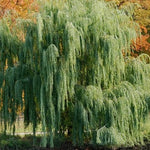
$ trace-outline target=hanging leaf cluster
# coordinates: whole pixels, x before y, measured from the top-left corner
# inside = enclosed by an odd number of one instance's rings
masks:
[[[149,113],[150,81],[150,66],[146,60],[150,58],[146,54],[136,58],[131,58],[129,52],[131,41],[137,37],[137,32],[138,25],[131,20],[131,15],[126,13],[126,11],[115,8],[111,3],[107,3],[102,0],[89,1],[81,0],[75,0],[59,1],[42,1],[41,10],[38,14],[35,14],[36,18],[35,22],[26,19],[18,20],[17,29],[22,28],[25,35],[24,40],[20,40],[13,30],[11,33],[4,18],[0,23],[0,103],[2,104],[0,108],[1,118],[4,125],[4,131],[6,131],[8,126],[13,126],[17,116],[17,110],[21,108],[23,112],[25,124],[33,123],[33,132],[35,136],[37,124],[42,123],[42,129],[44,133],[41,143],[44,146],[49,145],[54,147],[54,139],[57,134],[63,134],[66,129],[74,144],[82,144],[87,139],[94,144],[107,145],[131,145],[143,142],[144,134],[142,134],[142,129],[147,119]],[[65,120],[69,120],[68,124],[64,124]],[[121,50],[124,50],[124,57]]]

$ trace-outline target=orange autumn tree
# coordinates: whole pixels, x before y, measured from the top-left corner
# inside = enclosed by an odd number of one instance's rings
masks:
[[[6,21],[7,19],[7,24],[12,32],[12,30],[14,30],[15,25],[16,27],[16,22],[17,18],[30,19],[34,19],[33,14],[34,16],[35,12],[37,12],[39,7],[38,6],[38,2],[35,0],[0,0],[0,19],[5,18]],[[15,29],[15,35],[17,32],[17,36],[20,38],[18,39],[24,40],[24,32],[20,29]]]
[[[138,3],[142,6],[140,7],[139,8],[135,10],[135,15],[134,13],[135,17],[134,15],[136,21],[140,24],[141,28],[141,33],[142,33],[140,37],[137,38],[136,43],[133,43],[132,49],[133,47],[134,55],[132,56],[136,56],[142,53],[146,53],[146,54],[150,55],[150,35],[149,37],[150,31],[150,1],[148,0],[138,0]]]
[[[2,16],[7,16],[7,15],[9,11],[9,15],[10,14],[13,21],[16,20],[14,19],[20,17],[22,18],[26,18],[30,17],[32,13],[30,12],[36,11],[38,10],[38,6],[35,4],[35,0],[1,0],[0,3],[0,18],[4,17]]]
[[[141,34],[142,32],[141,36],[136,39],[136,41],[133,41],[131,48],[132,48],[133,52],[131,52],[131,55],[135,57],[136,57],[140,54],[142,53],[146,53],[146,54],[150,55],[150,42],[148,41],[150,36],[149,37],[148,29],[146,27],[142,26],[141,27]]]

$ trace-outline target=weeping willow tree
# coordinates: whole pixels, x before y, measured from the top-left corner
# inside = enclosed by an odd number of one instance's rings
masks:
[[[38,14],[35,14],[35,20],[28,20],[18,19],[18,24],[11,32],[6,22],[4,19],[0,21],[0,101],[1,123],[4,127],[5,133],[8,126],[12,126],[15,132],[15,123],[18,110],[23,111],[25,125],[33,124],[33,134],[36,135],[36,128],[39,123],[42,123],[42,130],[44,134],[41,142],[42,146],[50,145],[52,148],[54,145],[54,139],[57,134],[64,134],[68,129],[68,136],[71,137],[74,144],[83,144],[86,139],[94,144],[107,145],[132,145],[142,143],[145,136],[143,129],[148,119],[150,107],[150,71],[149,56],[143,54],[137,58],[130,57],[130,47],[131,41],[137,37],[138,25],[132,21],[132,15],[125,10],[118,10],[113,4],[104,2],[103,0],[70,0],[64,1],[55,0],[51,1],[42,1],[43,6]],[[16,32],[19,28],[23,33],[23,40],[18,39]]]

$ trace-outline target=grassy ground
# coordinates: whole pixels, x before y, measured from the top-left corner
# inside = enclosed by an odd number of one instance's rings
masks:
[[[18,118],[15,124],[15,135],[18,135],[23,136],[27,134],[33,134],[33,131],[32,133],[33,129],[33,126],[30,124],[26,127],[24,123],[24,119],[25,118],[21,117],[19,118]],[[42,127],[40,123],[37,127],[36,131],[38,135],[39,134],[42,133]],[[11,134],[9,135],[13,134],[13,128],[8,127],[7,132],[7,134]],[[4,130],[3,125],[0,125],[0,132],[1,134]]]

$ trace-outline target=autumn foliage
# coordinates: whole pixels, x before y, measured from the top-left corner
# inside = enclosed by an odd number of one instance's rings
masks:
[[[132,47],[133,52],[130,54],[135,57],[136,57],[140,54],[142,53],[146,53],[146,54],[150,55],[150,43],[148,41],[149,37],[150,37],[148,33],[147,28],[143,26],[141,26],[141,31],[142,35],[135,40],[137,41],[133,41],[132,44],[131,49]]]
[[[38,10],[38,6],[34,3],[36,1],[32,0],[1,0],[0,3],[0,18],[4,17],[2,16],[7,16],[7,14],[10,14],[12,18],[13,21],[14,19],[19,17],[23,18],[27,18],[31,15],[33,11],[37,11]]]
[[[136,42],[134,42],[132,47],[133,49],[134,55],[132,56],[136,56],[135,57],[142,53],[146,53],[146,54],[150,55],[150,43],[149,38],[150,40],[150,34],[149,36],[150,32],[150,1],[148,0],[138,0],[134,2],[139,3],[141,7],[137,8],[135,11],[134,17],[135,21],[139,23],[141,28],[141,36],[136,39]]]

